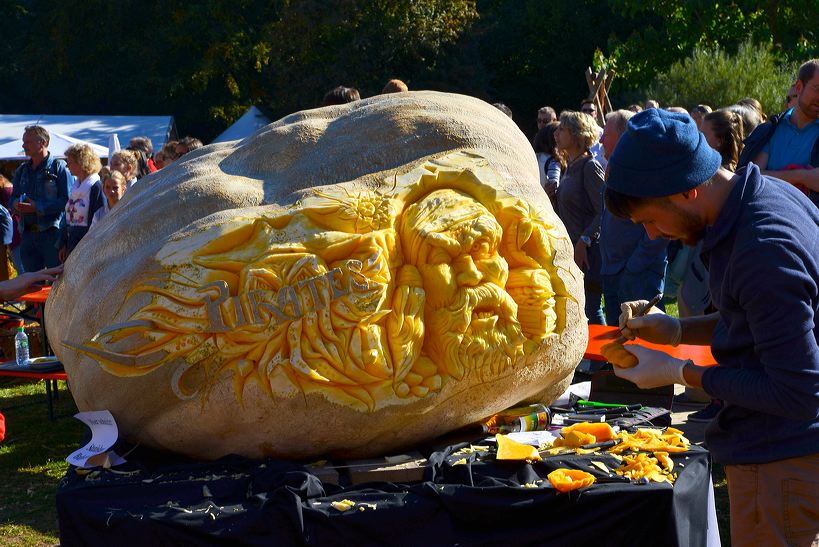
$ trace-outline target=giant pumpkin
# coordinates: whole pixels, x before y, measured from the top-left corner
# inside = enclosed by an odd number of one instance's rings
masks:
[[[586,345],[581,272],[574,266],[569,238],[540,186],[536,160],[527,139],[505,115],[478,99],[450,94],[413,91],[292,114],[241,141],[204,147],[137,183],[71,254],[46,306],[46,325],[55,350],[65,366],[79,410],[111,410],[124,436],[149,445],[202,458],[216,458],[231,452],[256,457],[368,456],[399,450],[472,422],[524,400],[550,401],[565,389]]]

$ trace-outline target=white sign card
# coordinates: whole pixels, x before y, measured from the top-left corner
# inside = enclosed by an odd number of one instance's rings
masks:
[[[92,437],[87,444],[67,457],[66,461],[72,465],[83,468],[101,465],[108,467],[124,463],[125,460],[113,452],[107,453],[109,448],[114,445],[118,438],[118,429],[114,418],[108,410],[76,413],[74,417],[84,423],[91,429]]]

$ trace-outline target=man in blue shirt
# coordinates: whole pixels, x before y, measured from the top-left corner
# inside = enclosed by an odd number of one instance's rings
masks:
[[[635,344],[625,346],[640,361],[633,369],[615,368],[615,373],[645,389],[674,383],[703,388],[711,396],[725,401],[724,407],[706,430],[706,442],[715,460],[725,464],[731,508],[731,532],[733,545],[809,545],[819,543],[819,320],[819,209],[812,207],[806,197],[791,185],[764,175],[753,163],[733,174],[720,167],[720,158],[687,116],[653,109],[633,116],[611,159],[605,199],[609,211],[643,226],[651,238],[678,239],[691,246],[703,240],[703,260],[710,270],[709,286],[717,314],[676,320],[656,310],[644,317],[634,317],[640,303],[626,303],[621,318],[625,335],[663,344],[710,344],[719,366],[705,368]]]
[[[57,245],[60,227],[69,193],[70,175],[63,160],[54,159],[48,151],[50,136],[47,130],[41,126],[27,126],[23,136],[23,148],[29,159],[18,168],[13,178],[13,188],[11,206],[22,216],[23,228],[20,254],[25,271],[35,271],[60,264]]]
[[[775,177],[796,185],[808,193],[812,201],[819,207],[819,59],[814,59],[805,63],[800,67],[795,85],[797,98],[795,106],[783,113],[773,117],[767,122],[757,127],[745,142],[745,147],[739,161],[739,167],[743,167],[752,161],[762,170],[763,174]]]

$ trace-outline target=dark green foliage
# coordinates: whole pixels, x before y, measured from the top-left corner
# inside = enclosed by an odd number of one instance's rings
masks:
[[[714,108],[728,106],[745,97],[753,97],[759,100],[767,113],[772,114],[781,111],[786,92],[794,80],[798,68],[797,64],[778,65],[770,45],[760,44],[755,46],[750,40],[740,46],[734,55],[718,47],[712,48],[696,47],[691,56],[673,64],[669,69],[658,76],[650,92],[651,96],[659,100],[661,105],[680,106],[689,109],[701,103],[707,103]]]
[[[818,55],[816,22],[819,18],[819,3],[815,0],[716,1],[712,0],[333,0],[203,0],[199,2],[143,0],[61,0],[0,0],[0,112],[9,113],[114,114],[174,114],[181,133],[211,139],[254,103],[275,118],[297,110],[318,106],[325,91],[339,84],[357,87],[364,97],[378,93],[388,78],[402,78],[414,89],[433,89],[465,93],[510,105],[521,128],[533,133],[536,108],[545,105],[575,109],[588,92],[583,73],[588,65],[604,63],[618,73],[614,83],[615,106],[624,106],[628,96],[643,98],[659,73],[692,54],[693,49],[719,46],[732,55],[748,36],[756,43],[771,43],[775,57],[794,63]]]

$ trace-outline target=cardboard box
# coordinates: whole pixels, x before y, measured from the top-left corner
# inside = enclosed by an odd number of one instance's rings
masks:
[[[353,485],[369,482],[391,482],[406,483],[422,481],[427,460],[419,453],[414,451],[407,454],[396,455],[370,459],[350,460],[322,464],[314,464],[307,466],[308,470],[325,483],[337,485],[341,483]]]

